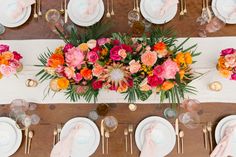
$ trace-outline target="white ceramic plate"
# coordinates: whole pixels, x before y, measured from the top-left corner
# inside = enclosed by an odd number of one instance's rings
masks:
[[[5,26],[8,27],[17,27],[23,24],[27,21],[30,16],[31,12],[31,6],[30,6],[23,10],[22,14],[17,17],[16,19],[12,19],[11,14],[15,11],[16,7],[17,0],[0,0],[0,5],[1,3],[0,10],[0,23]]]
[[[93,154],[96,150],[99,144],[100,140],[100,134],[98,129],[95,123],[90,120],[86,118],[81,117],[77,117],[70,120],[66,123],[62,129],[60,138],[62,138],[70,133],[70,130],[76,126],[77,124],[81,124],[82,127],[78,132],[74,140],[72,151],[72,156],[70,157],[77,157],[79,153],[81,157],[87,157]]]
[[[88,4],[87,0],[70,0],[68,4],[68,14],[71,20],[76,24],[80,26],[84,26],[85,27],[90,26],[96,23],[103,17],[104,11],[104,4],[102,0],[100,0],[98,5],[97,6],[95,12],[94,10],[94,14],[88,16],[84,16],[83,13],[87,8]]]
[[[15,121],[9,118],[5,117],[0,117],[0,151],[1,157],[7,157],[12,155],[17,151],[20,146],[22,139],[22,134],[21,130],[16,127]]]
[[[223,21],[224,21],[229,24],[236,24],[236,12],[229,17],[230,13],[232,12],[235,7],[236,9],[236,0],[212,0],[212,9],[215,15],[216,16]]]
[[[164,4],[164,0],[141,0],[140,5],[141,12],[144,18],[148,21],[155,24],[162,24],[168,22],[175,17],[175,16],[177,12],[177,4],[172,6],[168,9],[163,16],[164,17],[159,17],[156,15],[159,11],[163,5]]]
[[[158,123],[158,124],[152,133],[151,136],[153,140],[157,145],[159,150],[158,153],[158,157],[162,157],[165,156],[171,152],[175,145],[176,140],[175,131],[173,127],[168,121],[163,118],[155,116],[150,117],[146,118],[140,122],[136,129],[135,134],[135,138],[136,144],[140,151],[141,151],[144,141],[144,137],[146,129],[148,129],[150,125],[150,124],[154,123]]]

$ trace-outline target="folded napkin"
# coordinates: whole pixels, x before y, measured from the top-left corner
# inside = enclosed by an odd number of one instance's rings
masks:
[[[226,127],[223,138],[221,139],[219,143],[211,154],[210,157],[225,157],[232,156],[231,151],[231,146],[230,144],[236,128],[236,124],[234,124],[234,125]]]
[[[140,157],[157,157],[157,153],[158,147],[157,149],[157,144],[152,140],[151,135],[152,132],[158,124],[157,123],[153,123],[151,124],[150,124],[149,128],[145,131],[144,140],[144,144],[143,144],[141,152]]]
[[[88,0],[88,8],[86,9],[85,10],[82,15],[85,19],[86,17],[91,15],[94,14],[95,11],[97,6],[98,5],[100,0]]]
[[[17,0],[17,5],[16,9],[11,15],[12,19],[17,19],[22,13],[26,7],[30,6],[35,3],[35,0]]]
[[[72,152],[72,147],[74,140],[74,139],[76,135],[79,130],[80,128],[81,130],[81,125],[77,124],[79,125],[77,125],[73,128],[71,130],[68,134],[68,135],[63,138],[54,146],[52,151],[50,157],[70,157]]]
[[[178,0],[165,0],[164,4],[161,8],[157,15],[160,17],[163,17],[165,13],[169,8],[178,3]]]

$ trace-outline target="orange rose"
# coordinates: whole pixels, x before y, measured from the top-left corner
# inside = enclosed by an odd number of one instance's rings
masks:
[[[159,42],[154,45],[154,50],[157,51],[164,51],[166,48],[166,44],[163,42]]]
[[[3,59],[6,60],[10,60],[14,58],[14,54],[12,52],[6,51],[7,52],[3,52],[2,55]]]
[[[57,83],[57,84],[60,90],[61,89],[64,90],[62,89],[67,89],[69,85],[69,80],[64,77],[60,78],[58,78]]]
[[[108,53],[108,49],[107,48],[103,48],[101,52],[100,52],[102,56],[106,56]]]
[[[181,52],[179,52],[176,56],[176,60],[177,64],[184,64],[185,62],[185,57],[183,53]]]
[[[83,43],[78,46],[80,50],[84,52],[87,51],[88,51],[89,47],[88,47],[87,43]]]
[[[161,88],[162,90],[167,91],[173,88],[174,87],[174,83],[173,83],[169,81],[165,81],[162,85]]]
[[[233,73],[231,71],[223,69],[219,69],[219,71],[221,75],[222,76],[226,78],[227,78]]]
[[[85,67],[86,68],[83,68],[80,72],[80,73],[85,80],[91,80],[92,78],[92,70],[89,69]]]
[[[63,65],[65,61],[64,60],[64,56],[61,54],[52,54],[48,60],[48,63],[47,63],[49,67],[56,68],[60,65]]]
[[[180,70],[179,73],[181,81],[182,80],[185,74],[185,71],[184,70]]]
[[[218,60],[218,66],[217,64],[218,68],[224,69],[227,69],[225,65],[225,58],[221,56]]]
[[[117,91],[121,93],[126,92],[128,89],[128,85],[124,82],[123,81],[119,87],[118,87]]]
[[[185,60],[186,64],[192,64],[192,58],[191,53],[187,52],[183,55],[185,56]]]
[[[8,64],[10,63],[1,56],[0,57],[0,64],[10,65]]]

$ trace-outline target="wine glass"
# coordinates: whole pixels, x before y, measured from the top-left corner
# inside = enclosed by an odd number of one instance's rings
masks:
[[[103,124],[105,131],[112,132],[116,130],[118,126],[118,120],[113,116],[106,116],[104,119]]]
[[[186,99],[182,102],[181,107],[183,108],[188,112],[195,112],[199,114],[203,113],[202,112],[202,107],[199,101],[195,99]]]
[[[179,121],[185,126],[190,129],[194,129],[198,127],[200,124],[200,119],[199,115],[195,112],[186,112],[179,115]]]
[[[140,20],[140,14],[136,11],[132,10],[128,12],[128,24],[131,28],[133,25],[133,23]]]
[[[104,103],[103,104],[99,104],[96,109],[97,114],[100,116],[104,116],[108,113],[109,109],[109,105]]]
[[[64,22],[59,11],[55,9],[51,9],[47,11],[45,15],[46,21],[47,21],[49,26],[52,31],[53,32],[57,34],[58,34],[57,29],[61,31],[62,33],[64,30],[63,25],[64,27]]]

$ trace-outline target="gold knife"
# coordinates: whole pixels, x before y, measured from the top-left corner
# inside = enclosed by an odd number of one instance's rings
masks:
[[[177,140],[177,153],[180,154],[180,144],[179,131],[179,123],[178,118],[176,118],[175,123],[175,129]]]
[[[105,120],[101,120],[101,124],[100,129],[102,140],[102,154],[105,154],[104,141],[104,130],[103,121]]]
[[[68,18],[67,5],[67,0],[65,0],[64,3],[64,8],[65,12],[64,21],[66,24],[68,22]]]

